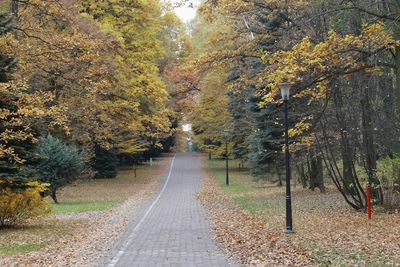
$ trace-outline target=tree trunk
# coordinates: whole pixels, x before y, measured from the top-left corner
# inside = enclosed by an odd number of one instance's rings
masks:
[[[275,167],[278,178],[278,185],[279,187],[283,186],[283,183],[281,173],[280,174],[279,169],[276,163],[275,166]]]
[[[321,156],[313,154],[314,155],[311,155],[309,159],[307,159],[309,174],[308,173],[310,189],[314,191],[316,187],[319,188],[321,193],[325,192],[325,189],[323,177],[323,161]]]
[[[315,169],[313,165],[314,163],[314,159],[311,157],[307,157],[307,169],[309,180],[309,190],[310,188],[313,192],[315,189],[315,182],[316,178]]]
[[[325,193],[324,177],[323,172],[323,161],[321,156],[319,155],[315,157],[314,156],[313,163],[314,161],[313,165],[315,169],[315,183],[316,187],[318,187],[321,193]]]
[[[379,203],[383,203],[383,193],[380,186],[380,183],[376,176],[377,166],[376,150],[375,149],[373,132],[374,128],[372,117],[373,115],[372,104],[370,98],[369,88],[367,87],[364,91],[362,95],[361,103],[362,111],[362,121],[363,143],[366,162],[365,166],[368,177],[368,182],[371,186],[372,190],[372,197]]]
[[[348,133],[348,129],[346,121],[346,114],[343,110],[343,98],[341,92],[341,88],[337,87],[333,98],[333,102],[336,110],[336,117],[340,131],[340,146],[342,161],[342,174],[344,186],[343,188],[346,194],[354,194],[354,187],[352,184],[354,179],[353,166],[354,164],[353,151],[350,144]]]
[[[51,198],[53,199],[54,203],[58,204],[58,201],[56,193],[57,192],[57,188],[53,188],[51,191]]]
[[[301,183],[303,188],[306,188],[307,186],[307,176],[305,171],[304,164],[297,164],[296,167],[297,167],[297,171],[299,178],[300,183]]]
[[[395,92],[396,101],[397,111],[399,111],[400,109],[400,47],[396,45],[395,52]]]

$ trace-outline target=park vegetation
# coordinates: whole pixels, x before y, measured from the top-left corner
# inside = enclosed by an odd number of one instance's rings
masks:
[[[57,192],[64,186],[79,178],[112,178],[116,176],[118,165],[131,165],[169,150],[174,145],[174,136],[178,123],[178,114],[171,108],[167,77],[162,73],[166,65],[175,60],[184,49],[185,28],[172,11],[171,6],[155,0],[143,1],[117,1],[27,0],[0,1],[0,180],[1,224],[13,224],[20,213],[27,218],[37,214],[36,209],[46,210],[41,197],[49,195],[57,202]],[[9,209],[16,206],[21,209],[10,213]]]
[[[230,156],[247,163],[253,175],[259,179],[269,179],[282,185],[284,170],[284,112],[278,84],[285,82],[291,83],[291,96],[289,104],[290,149],[292,158],[292,168],[304,188],[316,189],[325,192],[327,181],[337,188],[346,202],[356,210],[364,210],[366,206],[366,185],[371,185],[374,204],[383,206],[389,210],[400,208],[399,122],[400,96],[400,26],[398,19],[400,8],[398,1],[357,0],[353,1],[323,0],[319,1],[229,0],[205,0],[200,7],[198,16],[192,24],[193,50],[184,69],[188,74],[181,79],[186,82],[187,96],[197,91],[190,117],[193,124],[194,137],[200,149],[216,156],[225,156],[225,138],[229,140]],[[229,131],[229,137],[224,136],[224,129]]]

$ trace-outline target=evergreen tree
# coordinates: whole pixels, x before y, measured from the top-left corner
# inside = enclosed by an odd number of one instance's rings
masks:
[[[92,163],[92,167],[93,169],[96,173],[95,178],[114,178],[117,176],[119,161],[117,151],[118,150],[114,148],[107,150],[103,148],[99,145],[96,145],[95,150],[95,156]]]
[[[4,83],[9,81],[12,69],[14,67],[16,62],[15,59],[7,57],[0,52],[0,83]],[[6,13],[0,13],[0,36],[3,36],[8,33],[12,31],[13,25],[12,21],[12,17],[10,14]]]
[[[66,145],[58,139],[49,135],[46,137],[42,137],[39,139],[39,143],[36,149],[37,155],[40,161],[37,166],[37,170],[40,176],[40,182],[49,183],[51,196],[55,203],[58,203],[57,197],[57,193],[59,189],[71,183],[78,178],[82,171],[83,165],[80,152],[74,147]]]
[[[22,182],[26,181],[27,174],[29,171],[26,167],[22,167],[22,165],[10,161],[6,158],[0,157],[0,178],[5,179],[11,179],[15,181],[16,185]],[[16,60],[7,56],[0,51],[0,83],[5,83],[9,82],[11,77],[12,71],[16,63]],[[13,31],[13,22],[12,15],[8,12],[0,13],[0,37],[5,35]],[[7,144],[13,147],[14,151],[23,157],[27,158],[29,157],[24,157],[27,153],[32,147],[29,142],[14,142]],[[18,108],[12,104],[16,101],[9,101],[10,99],[0,93],[0,109],[6,109],[15,112]],[[6,126],[4,125],[8,122],[2,121],[0,123],[0,132],[3,132]],[[14,100],[18,99],[15,95]]]

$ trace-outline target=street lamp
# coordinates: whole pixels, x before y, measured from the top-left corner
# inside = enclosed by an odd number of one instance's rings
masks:
[[[225,150],[226,166],[226,186],[229,186],[229,179],[228,158],[229,160],[228,155],[228,138],[229,132],[228,130],[224,130],[225,140]]]
[[[284,101],[285,117],[285,154],[286,176],[286,227],[284,231],[285,234],[289,234],[293,233],[292,216],[291,193],[290,182],[291,178],[290,165],[290,154],[289,150],[288,131],[288,104],[290,93],[291,84],[286,82],[278,84],[281,91],[282,100]]]

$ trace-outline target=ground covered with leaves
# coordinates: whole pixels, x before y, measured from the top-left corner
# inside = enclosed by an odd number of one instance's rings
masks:
[[[240,172],[231,170],[231,184],[228,188],[224,184],[224,163],[219,161],[208,161],[209,175],[200,194],[201,199],[209,209],[209,215],[214,225],[215,239],[224,246],[229,254],[237,258],[245,265],[280,266],[400,266],[400,214],[391,214],[375,210],[371,221],[367,220],[366,214],[350,209],[340,195],[334,188],[328,188],[327,193],[312,192],[297,185],[293,189],[293,210],[295,234],[287,236],[283,234],[285,223],[285,188],[263,182],[254,182],[248,172]]]
[[[138,169],[136,178],[134,177],[133,170],[129,168],[121,171],[116,179],[83,181],[66,188],[60,195],[60,204],[53,205],[54,215],[16,227],[0,230],[0,266],[93,266],[109,253],[115,240],[117,240],[141,203],[150,198],[157,188],[159,178],[165,171],[171,158],[165,157],[155,162],[154,167],[142,166]]]

